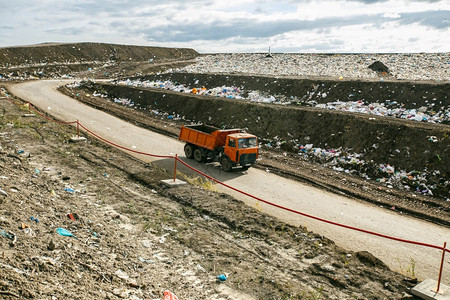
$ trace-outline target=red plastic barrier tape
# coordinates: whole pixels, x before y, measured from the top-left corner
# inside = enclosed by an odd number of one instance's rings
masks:
[[[56,123],[63,124],[74,124],[78,122],[76,121],[66,122],[60,121],[53,119],[50,118],[41,113],[35,108],[30,104],[29,103],[29,107],[39,115],[44,118],[48,120],[49,121]]]
[[[135,153],[153,157],[164,158],[171,158],[175,159],[175,157],[174,156],[162,155],[151,154],[135,150],[121,146],[102,137],[96,134],[88,129],[80,123],[79,122],[79,126],[86,130],[87,132],[101,140],[118,148],[129,151]]]

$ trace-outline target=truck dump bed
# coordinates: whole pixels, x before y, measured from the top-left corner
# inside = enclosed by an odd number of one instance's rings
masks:
[[[214,150],[225,145],[226,136],[233,133],[239,133],[243,131],[240,129],[232,129],[222,130],[212,126],[202,124],[200,125],[182,125],[179,136],[180,141],[181,140],[210,150]]]

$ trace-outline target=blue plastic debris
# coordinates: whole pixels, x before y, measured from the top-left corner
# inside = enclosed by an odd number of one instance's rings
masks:
[[[74,237],[74,235],[69,231],[63,228],[57,228],[57,233],[63,236]]]
[[[13,240],[15,236],[14,234],[10,232],[6,232],[6,231],[0,228],[0,235],[9,239]]]
[[[222,282],[226,281],[227,279],[226,275],[222,274],[221,274],[217,276],[217,279]]]
[[[63,190],[70,193],[74,193],[74,190],[71,188],[69,187],[67,187]]]

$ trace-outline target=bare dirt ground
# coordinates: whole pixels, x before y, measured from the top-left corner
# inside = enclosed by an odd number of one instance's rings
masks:
[[[181,299],[397,299],[407,297],[408,288],[413,285],[407,277],[413,277],[413,267],[403,275],[390,271],[382,262],[366,252],[353,253],[340,248],[327,238],[308,232],[305,228],[289,226],[226,195],[214,192],[201,183],[169,190],[159,184],[159,179],[167,179],[170,175],[151,165],[144,164],[123,153],[91,139],[86,143],[75,144],[67,142],[74,129],[35,118],[22,117],[24,111],[1,98],[1,113],[1,215],[0,294],[6,299],[63,299],[161,299],[164,290],[171,290]],[[63,236],[57,233],[58,228],[68,229],[75,237]],[[216,277],[221,274],[228,276],[226,282],[219,282]]]

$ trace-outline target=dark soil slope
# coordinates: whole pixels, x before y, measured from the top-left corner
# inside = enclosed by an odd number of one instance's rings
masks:
[[[70,43],[68,44],[45,44],[34,46],[0,48],[0,66],[5,67],[39,63],[43,64],[92,62],[93,61],[103,62],[110,61],[147,61],[151,59],[191,59],[199,54],[193,49],[137,46],[94,43]]]
[[[108,77],[129,74],[135,75],[142,72],[149,73],[155,64],[189,60],[199,55],[194,49],[136,46],[94,43],[72,43],[70,44],[43,44],[35,46],[31,46],[0,48],[0,78],[26,79],[31,76],[41,78],[68,76]]]

